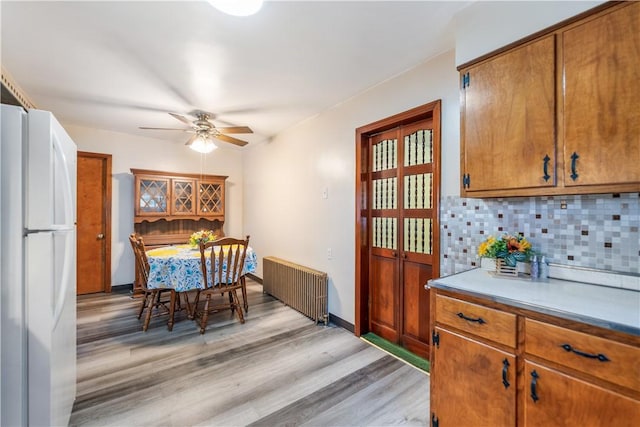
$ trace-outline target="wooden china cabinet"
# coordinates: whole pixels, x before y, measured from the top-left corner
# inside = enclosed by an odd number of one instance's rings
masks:
[[[134,179],[134,230],[143,237],[146,247],[151,248],[165,245],[186,243],[193,232],[204,229],[213,230],[220,237],[224,236],[223,227],[225,216],[225,184],[227,176],[177,173],[151,170],[131,169]],[[134,294],[139,293],[141,286],[137,270],[134,285]]]

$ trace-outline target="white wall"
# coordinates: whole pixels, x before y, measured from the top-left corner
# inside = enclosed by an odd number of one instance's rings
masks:
[[[479,1],[472,4],[458,13],[455,18],[456,36],[456,65],[462,64],[557,23],[603,3],[603,1],[581,1]]]
[[[226,183],[225,214],[224,230],[226,235],[243,236],[243,192],[242,151],[238,149],[221,147],[204,157],[181,144],[168,141],[70,125],[63,125],[77,145],[79,151],[112,154],[112,257],[111,261],[112,277],[112,286],[133,283],[134,259],[127,236],[133,231],[134,200],[134,181],[130,169],[134,168],[159,170],[171,172],[215,174],[228,176]]]
[[[245,154],[245,231],[252,235],[252,245],[260,256],[276,256],[327,272],[330,278],[329,311],[349,322],[354,322],[355,245],[354,240],[355,208],[355,128],[437,99],[442,99],[442,197],[459,195],[459,101],[457,64],[466,62],[588,9],[602,2],[483,2],[475,2],[455,16],[456,50],[446,53],[420,65],[278,135],[272,142],[251,148]],[[323,200],[321,195],[324,188],[328,189],[329,199]],[[327,248],[332,248],[333,260],[327,260]]]
[[[260,256],[276,256],[327,272],[330,278],[329,301],[330,312],[349,322],[354,322],[355,245],[354,240],[355,208],[355,128],[438,99],[442,100],[443,179],[443,194],[459,194],[459,116],[457,78],[454,62],[454,52],[450,51],[331,109],[282,133],[271,142],[253,147],[245,152],[245,231],[251,235],[252,245]],[[333,260],[327,260],[327,248],[332,248]],[[322,190],[328,188],[328,199],[322,199]]]

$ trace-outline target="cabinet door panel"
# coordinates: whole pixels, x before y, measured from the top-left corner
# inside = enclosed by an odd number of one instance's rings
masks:
[[[194,192],[195,186],[195,180],[189,179],[181,179],[174,178],[172,181],[171,215],[194,215],[196,211],[195,206]]]
[[[431,412],[438,420],[440,427],[457,426],[516,426],[516,372],[515,356],[487,345],[439,328],[435,328],[439,335],[439,344],[434,351],[433,372],[432,377]],[[503,383],[503,371],[505,367],[505,360],[508,364],[504,378],[508,383],[507,388]]]
[[[638,183],[640,187],[640,82],[640,3],[630,5],[578,26],[563,33],[564,96],[564,138],[565,142],[564,159],[565,186],[631,183]]]
[[[626,427],[637,426],[640,420],[640,402],[613,392],[530,362],[525,360],[525,376],[526,380],[524,401],[526,427],[539,426],[543,427],[552,426],[580,427],[589,426],[607,426]],[[537,376],[535,386],[531,385],[532,378],[531,374],[535,371]],[[533,390],[537,398],[535,402],[530,395]]]
[[[164,178],[140,176],[136,178],[136,199],[135,214],[141,216],[163,216],[169,214],[170,198],[170,179]]]
[[[469,86],[462,91],[462,101],[463,173],[469,174],[469,185],[465,191],[498,190],[515,189],[555,185],[555,134],[554,130],[555,100],[555,57],[554,36],[551,35],[475,66],[469,69]],[[544,179],[544,159],[549,156],[547,168],[549,179]]]

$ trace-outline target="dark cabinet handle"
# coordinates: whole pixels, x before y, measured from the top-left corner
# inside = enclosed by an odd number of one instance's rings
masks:
[[[567,352],[572,352],[575,354],[588,358],[597,359],[601,362],[607,362],[611,360],[607,358],[607,356],[601,353],[597,354],[592,354],[583,352],[579,350],[575,349],[569,344],[564,344],[560,346]]]
[[[548,165],[551,159],[550,158],[548,155],[545,155],[544,159],[543,157],[543,173],[544,173],[543,178],[546,182],[547,181],[549,180],[551,176],[548,173]]]
[[[392,254],[393,257],[397,257],[397,255],[398,255],[396,251],[393,251]]]
[[[508,368],[510,365],[506,357],[503,361],[502,378],[502,382],[506,390],[509,386],[510,386],[510,384],[507,379]]]
[[[531,373],[531,377],[532,377],[530,389],[531,393],[530,395],[535,404],[538,400],[540,399],[539,398],[536,391],[537,383],[537,379],[540,377],[534,369]]]
[[[462,312],[457,313],[457,315],[459,318],[472,322],[476,322],[480,324],[482,324],[486,323],[486,321],[480,317],[476,319],[465,316]]]
[[[576,171],[576,163],[579,156],[575,151],[571,156],[571,172],[572,172],[570,176],[571,177],[574,182],[578,177],[579,176]]]

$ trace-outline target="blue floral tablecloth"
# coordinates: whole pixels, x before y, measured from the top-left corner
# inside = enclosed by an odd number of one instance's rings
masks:
[[[189,245],[178,245],[153,249],[146,252],[150,267],[147,287],[151,289],[157,289],[172,288],[179,292],[200,289],[204,289],[201,266],[200,250]],[[252,248],[248,246],[243,269],[243,274],[256,272],[257,257]],[[211,260],[207,256],[207,270],[209,273]],[[225,262],[223,272],[227,267]],[[210,282],[212,277],[208,277]]]

